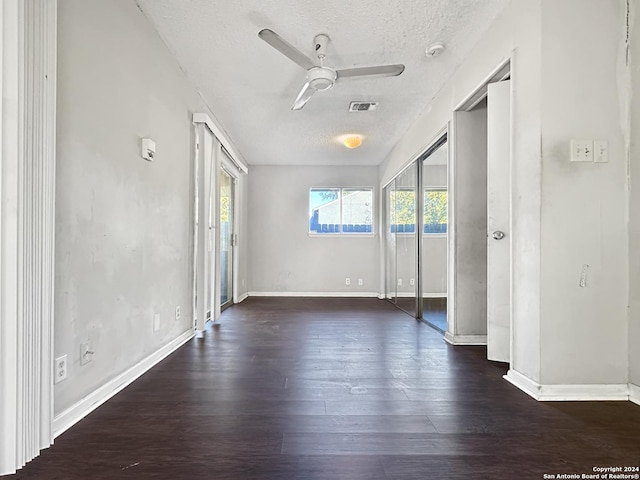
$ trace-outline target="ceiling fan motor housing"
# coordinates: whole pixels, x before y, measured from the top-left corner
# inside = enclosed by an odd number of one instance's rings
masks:
[[[315,67],[308,70],[307,79],[311,87],[316,90],[321,91],[326,90],[332,87],[336,81],[337,77],[336,71],[330,68],[326,67]]]

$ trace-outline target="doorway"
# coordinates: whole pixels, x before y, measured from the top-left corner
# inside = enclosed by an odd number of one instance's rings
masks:
[[[455,272],[453,300],[450,328],[445,337],[452,344],[487,344],[487,359],[503,362],[510,362],[511,324],[511,213],[510,209],[511,141],[511,95],[510,62],[506,62],[484,81],[454,112],[455,154],[452,165],[455,172],[452,185],[455,240],[450,244]]]

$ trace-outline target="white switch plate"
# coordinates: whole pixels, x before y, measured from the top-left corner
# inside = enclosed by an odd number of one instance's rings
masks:
[[[160,329],[160,314],[155,314],[153,318],[153,331],[156,332]]]
[[[363,279],[361,278],[358,279],[358,284],[359,286],[363,286]]]
[[[594,140],[594,161],[597,163],[605,163],[609,162],[608,141],[604,140]]]
[[[594,158],[593,150],[593,146],[594,142],[591,140],[571,140],[571,151],[570,162],[593,162]]]
[[[415,280],[414,278],[410,278],[410,286],[414,286],[415,284]]]
[[[55,359],[54,368],[54,383],[56,384],[67,378],[67,356],[66,354],[62,356]]]

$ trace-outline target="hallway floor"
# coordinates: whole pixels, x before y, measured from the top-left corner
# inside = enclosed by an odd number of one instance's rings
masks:
[[[638,466],[640,462],[640,407],[629,402],[577,403],[538,403],[502,379],[507,366],[486,361],[484,347],[452,347],[444,342],[440,333],[378,299],[251,298],[225,311],[217,325],[210,328],[203,339],[194,339],[57,439],[54,445],[12,478],[29,479],[318,479],[343,480],[366,479],[446,479],[517,480],[542,479],[544,474],[593,474],[593,467]]]

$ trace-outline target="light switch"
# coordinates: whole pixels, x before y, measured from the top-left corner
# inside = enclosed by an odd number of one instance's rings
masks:
[[[605,140],[594,140],[594,161],[597,163],[605,163],[609,162],[608,147],[608,142]]]
[[[594,142],[591,140],[571,140],[571,156],[570,158],[571,162],[594,162],[593,148]]]

